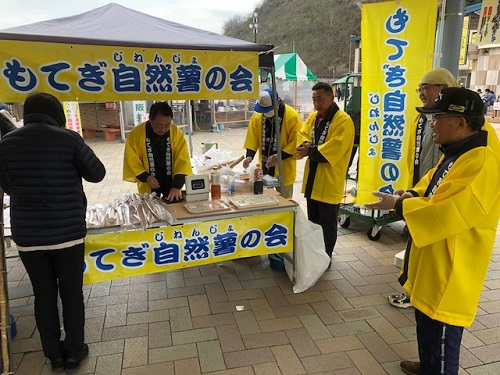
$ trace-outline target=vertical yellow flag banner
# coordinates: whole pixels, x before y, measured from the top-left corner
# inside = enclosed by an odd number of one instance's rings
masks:
[[[364,4],[362,8],[361,38],[362,42],[362,80],[363,90],[361,104],[362,124],[360,142],[360,163],[358,177],[358,194],[355,204],[363,204],[374,200],[371,191],[379,191],[391,193],[398,189],[408,189],[410,184],[410,165],[408,159],[413,147],[409,143],[410,135],[414,128],[414,121],[417,115],[415,107],[421,105],[418,95],[415,91],[423,75],[432,68],[438,4],[436,0],[401,0]]]
[[[469,36],[469,16],[464,16],[463,22],[462,33],[459,56],[459,65],[465,65],[467,62],[466,56],[467,52],[467,47]]]
[[[76,132],[82,136],[82,130],[80,118],[79,103],[77,102],[63,102],[63,108],[65,113],[66,119],[66,128],[72,130]]]

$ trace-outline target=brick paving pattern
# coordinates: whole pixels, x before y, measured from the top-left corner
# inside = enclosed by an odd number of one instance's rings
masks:
[[[398,270],[393,264],[394,255],[405,247],[404,222],[396,222],[383,227],[381,239],[375,243],[367,238],[368,223],[353,219],[348,229],[339,228],[339,237],[331,267],[312,288],[301,294],[294,294],[286,273],[271,270],[266,256],[246,259],[100,283],[84,287],[86,310],[86,340],[90,348],[89,358],[83,362],[79,374],[112,375],[116,374],[217,375],[265,375],[320,374],[353,375],[402,374],[398,364],[401,359],[417,359],[417,350],[413,308],[398,309],[388,304],[386,295],[401,290],[397,280]],[[462,345],[460,374],[483,375],[500,374],[500,236],[498,236],[475,323],[465,331]],[[9,258],[7,263],[11,312],[16,317],[18,333],[11,346],[16,375],[51,374],[50,365],[43,355],[33,315],[33,300],[29,280],[19,258]],[[90,203],[109,202],[127,192],[135,192],[135,185],[121,181],[123,145],[120,141],[106,142],[101,136],[87,141],[106,165],[107,175],[104,183],[84,185]],[[232,150],[235,157],[243,153],[242,145],[246,129],[226,129],[219,133],[196,132],[192,138],[194,153],[199,155],[202,141],[215,140],[221,149]],[[305,202],[300,193],[303,165],[301,160],[293,197],[305,211]],[[7,256],[16,255],[15,247],[9,247]],[[237,311],[236,306],[244,306],[243,311]]]

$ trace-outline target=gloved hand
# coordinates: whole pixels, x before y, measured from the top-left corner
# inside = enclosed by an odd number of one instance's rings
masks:
[[[277,165],[278,161],[278,159],[277,154],[272,154],[274,155],[269,156],[265,165],[266,168],[271,168]]]
[[[243,162],[243,167],[244,169],[248,168],[248,167],[251,163],[253,159],[252,157],[246,157]]]

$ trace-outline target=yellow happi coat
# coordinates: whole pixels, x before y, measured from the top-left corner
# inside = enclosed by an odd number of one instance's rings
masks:
[[[410,130],[408,141],[409,146],[407,156],[406,154],[406,159],[409,172],[407,188],[403,186],[397,187],[401,189],[411,188],[413,184],[414,165],[416,148],[416,133],[418,124],[420,117],[419,113],[414,120],[411,125]],[[491,146],[494,151],[497,155],[500,155],[500,142],[497,135],[495,130],[489,122],[486,120],[482,128],[482,130],[488,131],[488,145]],[[426,132],[432,132],[432,130],[429,123],[425,126],[427,127]],[[420,170],[420,175],[423,176],[425,171]],[[429,146],[434,148],[434,143]],[[436,162],[433,166],[437,165],[437,159]],[[426,147],[425,145],[421,145],[421,147]]]
[[[342,110],[338,110],[332,120],[324,143],[318,146],[318,149],[328,162],[326,163],[318,163],[311,195],[311,199],[331,204],[338,204],[343,200],[344,186],[347,170],[354,141],[354,125],[350,116]],[[314,125],[314,121],[317,115],[317,110],[309,115],[306,121],[300,130],[297,142],[298,145],[305,141],[312,143],[312,129]],[[307,185],[307,178],[309,174],[310,161],[308,157],[306,162],[302,187],[302,193],[304,193]]]
[[[283,186],[292,185],[296,179],[296,160],[294,156],[297,140],[297,134],[302,124],[299,114],[291,107],[285,104],[285,111],[280,132],[280,140],[281,150],[293,156],[282,161],[283,169]],[[263,166],[262,155],[262,140],[263,118],[263,114],[255,112],[250,119],[245,141],[243,148],[255,151],[259,151],[259,162]],[[279,176],[278,165],[275,168],[275,176]]]
[[[135,178],[145,172],[149,173],[149,163],[146,148],[146,123],[142,123],[134,128],[128,135],[124,153],[123,176],[123,180],[137,183],[138,191],[141,194],[151,192],[151,188],[147,183],[139,181]],[[170,140],[172,155],[172,179],[176,174],[192,175],[192,170],[188,148],[183,132],[174,124],[171,124],[169,129],[170,135]]]
[[[403,204],[403,215],[413,241],[408,262],[408,278],[403,286],[410,296],[412,304],[419,310],[431,318],[452,325],[467,327],[473,323],[492,252],[500,213],[500,160],[491,147],[475,147],[459,157],[445,176],[432,197],[423,197],[426,190],[436,169],[430,170],[413,189],[420,197],[404,199]]]

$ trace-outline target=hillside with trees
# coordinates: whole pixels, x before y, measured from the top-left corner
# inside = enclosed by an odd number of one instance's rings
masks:
[[[349,0],[264,0],[261,6],[255,9],[258,15],[258,26],[257,43],[275,45],[275,54],[295,52],[299,54],[309,68],[319,77],[326,78],[340,77],[348,73],[350,44],[351,36],[360,36],[361,11],[358,5],[359,1]],[[227,21],[224,27],[224,35],[254,42],[254,34],[249,26],[252,22],[252,13],[245,17],[235,17]],[[356,43],[351,43],[351,58],[353,61]],[[476,0],[468,0],[465,5],[470,5],[481,2]]]

